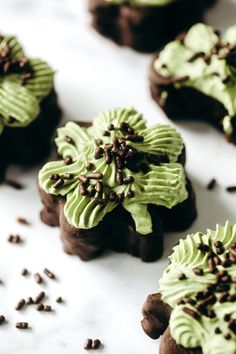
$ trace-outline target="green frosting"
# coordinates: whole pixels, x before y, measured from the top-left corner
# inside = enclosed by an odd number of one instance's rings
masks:
[[[170,264],[165,271],[160,283],[160,290],[163,300],[170,305],[173,309],[169,322],[171,334],[177,343],[187,349],[201,347],[203,354],[236,354],[236,278],[236,225],[232,226],[228,221],[224,226],[217,225],[216,231],[208,230],[206,234],[200,232],[187,236],[185,240],[180,240],[179,244],[173,249],[173,253],[170,257]],[[200,250],[199,244],[207,245],[208,249],[204,251]],[[196,269],[202,271],[203,275],[196,275]],[[214,259],[212,267],[212,258]],[[227,258],[228,262],[224,263]],[[213,256],[210,252],[214,252]],[[212,296],[211,301],[209,297]]]
[[[39,59],[29,59],[25,57],[23,49],[15,37],[11,36],[0,36],[0,134],[4,131],[4,126],[15,127],[24,127],[28,125],[37,117],[40,112],[40,101],[49,94],[53,86],[53,78],[54,74],[51,68],[44,62]]]
[[[177,0],[104,0],[107,1],[109,3],[121,5],[119,4],[129,4],[135,6],[165,6],[176,1]]]
[[[236,114],[236,97],[235,93],[236,87],[236,26],[229,28],[227,32],[221,37],[214,31],[214,29],[200,23],[193,26],[189,31],[183,41],[178,39],[168,44],[163,50],[154,63],[154,67],[157,72],[164,77],[172,79],[176,88],[191,87],[217,100],[222,103],[228,112],[222,123],[222,128],[226,134],[231,135],[233,129],[232,120]]]
[[[64,160],[49,162],[42,168],[39,174],[39,184],[48,194],[66,196],[64,211],[69,223],[77,228],[87,229],[98,225],[105,215],[122,203],[123,207],[130,212],[133,218],[138,232],[145,235],[152,232],[152,222],[148,210],[148,204],[162,205],[169,209],[187,199],[185,174],[182,165],[177,161],[183,150],[184,145],[181,137],[174,128],[166,125],[157,125],[147,128],[146,123],[142,115],[131,108],[126,109],[118,109],[102,113],[94,119],[92,127],[84,128],[73,122],[69,122],[62,128],[58,129],[58,136],[56,140],[58,152]],[[97,182],[92,179],[86,182],[81,182],[81,176],[87,176],[92,173],[102,173],[101,179],[103,191],[97,191],[95,196],[93,188]],[[109,164],[102,154],[99,158],[95,158],[96,153],[102,146],[105,150],[109,150],[113,160]],[[123,125],[127,127],[123,129],[131,129],[133,136],[141,137],[141,142],[130,141],[120,127]],[[63,185],[58,188],[52,177],[55,173]],[[117,183],[117,173],[122,173],[125,183]],[[121,155],[125,156],[126,165],[122,166],[118,164]],[[89,163],[93,163],[92,171],[88,171],[85,166]],[[119,147],[115,149],[114,143],[119,138]],[[70,165],[64,163],[69,156],[71,160]],[[110,192],[116,193],[116,198],[110,198]],[[71,174],[70,179],[62,178],[67,174]]]

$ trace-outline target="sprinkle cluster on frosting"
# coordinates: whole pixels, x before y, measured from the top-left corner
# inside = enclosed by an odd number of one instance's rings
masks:
[[[217,100],[222,103],[228,112],[226,116],[222,121],[222,127],[225,133],[230,136],[233,132],[234,126],[233,121],[236,115],[236,97],[235,93],[236,87],[236,26],[229,28],[227,32],[222,36],[212,28],[203,24],[195,24],[189,31],[184,38],[175,40],[167,45],[160,54],[154,63],[155,70],[161,75],[170,79],[176,88],[189,87],[193,88]],[[163,91],[163,98],[167,99],[168,93]]]
[[[173,253],[170,257],[170,264],[165,271],[160,283],[160,291],[164,301],[170,305],[173,309],[170,320],[170,326],[171,334],[177,343],[188,349],[201,347],[203,354],[236,354],[236,225],[232,226],[228,221],[225,226],[218,225],[216,231],[208,230],[206,234],[198,233],[190,235],[184,240],[180,240],[179,244],[174,248]]]
[[[138,6],[165,6],[178,0],[105,0],[106,2],[116,4],[128,4]]]
[[[40,101],[49,94],[53,86],[53,71],[47,64],[39,59],[30,59],[26,57],[21,46],[15,37],[11,36],[4,36],[0,35],[0,134],[4,131],[4,126],[15,127],[24,127],[28,125],[36,118],[40,111]]]
[[[184,201],[187,197],[185,174],[182,165],[177,162],[183,150],[184,145],[182,139],[175,129],[166,125],[157,125],[147,128],[146,123],[142,115],[132,108],[111,110],[101,114],[95,118],[91,127],[83,128],[73,122],[69,122],[62,128],[58,129],[58,135],[56,142],[62,160],[50,162],[43,167],[39,174],[39,181],[41,188],[50,194],[65,196],[66,200],[64,211],[69,223],[78,228],[88,229],[97,225],[106,214],[110,212],[120,204],[132,215],[137,231],[142,234],[148,234],[152,232],[152,221],[148,209],[149,204],[161,205],[170,208]]]

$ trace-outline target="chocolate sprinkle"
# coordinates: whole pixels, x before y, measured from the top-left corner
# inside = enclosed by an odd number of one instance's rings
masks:
[[[45,295],[45,294],[43,291],[38,294],[33,302],[36,304],[38,304],[44,299]]]
[[[26,300],[22,299],[16,304],[15,309],[16,310],[20,310],[24,307],[25,303],[25,301]]]
[[[189,307],[184,307],[183,310],[184,312],[195,319],[199,319],[199,317],[198,313],[193,310],[188,308]]]
[[[86,350],[90,350],[92,347],[92,341],[93,343],[92,339],[86,339],[85,343],[84,344],[84,349]]]
[[[208,190],[213,190],[215,188],[216,184],[217,184],[216,179],[213,178],[208,184],[207,187]]]
[[[0,316],[0,325],[2,325],[5,321],[5,316],[1,315]]]
[[[28,323],[26,322],[17,322],[16,324],[16,328],[19,329],[28,329]]]
[[[236,192],[236,186],[230,186],[226,188],[226,191],[230,193],[232,193]]]
[[[30,224],[25,218],[19,217],[18,216],[17,221],[18,223],[24,225],[29,225]]]
[[[37,284],[41,284],[43,281],[43,280],[40,274],[39,273],[35,273],[34,276],[34,278]]]
[[[44,271],[45,275],[51,279],[55,279],[56,278],[54,274],[49,270],[46,268],[44,268]]]
[[[101,345],[101,341],[99,339],[95,339],[92,343],[91,349],[95,349],[96,350],[97,348],[98,350]]]

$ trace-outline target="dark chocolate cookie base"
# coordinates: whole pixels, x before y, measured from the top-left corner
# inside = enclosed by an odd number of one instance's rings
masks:
[[[188,228],[195,218],[196,214],[195,196],[192,190],[190,182],[188,183],[189,195],[187,200],[170,210],[161,208],[153,205],[149,205],[149,211],[152,217],[153,229],[153,233],[146,235],[142,235],[136,232],[134,222],[129,213],[120,206],[115,209],[111,213],[107,214],[99,225],[90,229],[77,229],[69,224],[64,214],[64,209],[65,199],[53,196],[46,193],[39,187],[40,196],[44,207],[41,213],[41,218],[43,222],[50,226],[60,226],[62,243],[65,252],[77,255],[84,261],[90,260],[98,256],[106,249],[111,249],[118,252],[125,252],[134,256],[139,257],[146,262],[151,262],[160,258],[163,253],[163,224],[162,220],[164,220],[164,229],[169,229],[173,230],[176,225],[176,230]]]
[[[169,325],[169,321],[172,310],[170,306],[163,301],[160,294],[153,294],[148,296],[142,310],[143,315],[143,319],[141,323],[144,331],[150,338],[156,339],[162,336],[161,339],[159,354],[202,354],[201,349],[186,349],[181,346],[177,345],[175,341],[172,337],[170,331]]]
[[[40,113],[34,121],[28,126],[24,128],[15,128],[5,127],[4,131],[0,138],[0,182],[4,179],[5,172],[8,166],[12,164],[26,167],[31,166],[45,160],[50,152],[52,145],[52,137],[61,117],[61,111],[57,102],[57,96],[54,90],[41,102],[40,109]]]
[[[216,0],[178,0],[166,6],[131,6],[127,4],[118,5],[109,3],[104,0],[89,0],[89,10],[92,15],[92,26],[101,34],[111,39],[119,45],[124,46],[128,46],[138,51],[145,52],[153,52],[159,49],[162,45],[175,38],[177,34],[189,28],[194,24],[203,20],[203,15],[205,10],[216,2]]]
[[[223,131],[222,120],[228,113],[223,104],[215,99],[208,96],[193,88],[184,87],[184,88],[176,89],[171,79],[165,78],[158,74],[154,69],[152,62],[150,73],[150,88],[152,97],[161,107],[169,118],[173,120],[186,120],[205,121],[212,125],[224,133]],[[225,135],[228,140],[235,144],[236,144],[236,119],[234,119],[234,130],[230,137]],[[162,99],[162,92],[166,91],[168,95],[166,100]]]

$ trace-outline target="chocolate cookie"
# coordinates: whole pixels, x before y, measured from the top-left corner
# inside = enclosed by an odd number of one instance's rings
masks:
[[[188,236],[175,247],[170,258],[170,264],[165,271],[160,281],[160,294],[149,295],[143,307],[143,315],[142,326],[144,330],[151,338],[156,339],[162,336],[159,354],[234,354],[236,350],[236,308],[235,304],[236,298],[235,274],[236,268],[236,227],[227,222],[224,226],[217,225],[216,231],[208,230],[206,234],[199,232]]]
[[[63,245],[66,252],[72,254],[77,254],[83,260],[89,260],[99,255],[107,248],[120,252],[126,252],[138,257],[145,261],[153,261],[161,257],[163,250],[163,230],[175,230],[184,229],[190,226],[196,216],[195,197],[191,184],[187,179],[184,171],[185,153],[183,140],[174,128],[166,125],[156,125],[148,129],[143,116],[132,108],[111,110],[103,113],[95,118],[91,127],[82,127],[74,122],[67,123],[64,128],[60,128],[56,140],[60,160],[50,162],[43,167],[39,174],[39,189],[42,202],[44,206],[41,215],[42,220],[47,224],[53,226],[60,226]]]
[[[131,0],[127,1],[123,0],[89,0],[89,10],[92,15],[92,26],[101,34],[111,39],[118,44],[122,46],[128,46],[142,52],[154,52],[167,42],[173,39],[179,33],[196,23],[202,21],[204,12],[207,8],[215,3],[215,0]]]
[[[61,117],[61,111],[57,103],[57,97],[53,85],[53,79],[54,73],[47,63],[39,59],[27,58],[21,46],[15,37],[11,36],[0,36],[0,143],[0,149],[1,153],[0,162],[0,181],[4,178],[5,171],[8,165],[13,164],[18,164],[22,166],[28,166],[43,160],[48,154],[51,147],[51,139],[54,131]]]
[[[194,120],[204,120],[221,130],[229,141],[236,143],[236,113],[235,90],[236,86],[235,82],[236,52],[236,26],[229,28],[227,32],[222,36],[212,28],[200,23],[192,27],[189,31],[168,44],[156,57],[151,65],[150,78],[150,85],[152,97],[163,109],[169,118],[175,120],[183,119]]]

